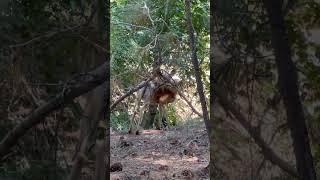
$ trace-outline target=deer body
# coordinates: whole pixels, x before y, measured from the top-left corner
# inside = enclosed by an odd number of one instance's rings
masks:
[[[143,88],[138,91],[133,114],[132,118],[130,122],[130,129],[129,133],[134,133],[139,134],[139,127],[142,121],[144,113],[149,105],[152,103],[158,105],[159,108],[160,118],[157,123],[157,127],[160,128],[161,124],[161,120],[164,126],[168,126],[166,121],[167,117],[166,109],[166,105],[175,101],[177,92],[176,86],[180,83],[181,79],[177,76],[172,77],[166,73],[162,73],[161,75],[167,78],[157,78],[153,80],[148,82]],[[140,102],[143,101],[143,104],[140,110]],[[136,119],[135,117],[139,112],[139,118]],[[170,78],[170,81],[165,80]]]

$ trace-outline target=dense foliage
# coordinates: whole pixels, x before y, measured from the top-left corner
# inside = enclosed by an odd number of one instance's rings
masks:
[[[147,78],[152,71],[152,64],[160,57],[162,60],[162,68],[169,72],[174,69],[179,76],[183,79],[184,86],[186,87],[184,91],[191,97],[196,95],[195,88],[195,80],[191,60],[191,51],[188,45],[188,34],[186,29],[186,25],[184,9],[184,1],[148,0],[150,1],[130,1],[123,0],[119,1],[112,1],[111,6],[111,76],[113,97],[117,97],[125,92],[130,88],[135,86],[141,81]],[[209,98],[209,1],[194,1],[192,9],[194,26],[197,36],[198,54],[202,69],[203,80],[206,85],[206,94]],[[170,118],[174,122],[182,118],[175,114],[176,109],[185,109],[190,108],[175,104],[169,107]],[[130,112],[123,112],[128,108],[121,108],[121,104],[118,108],[120,114],[130,114]],[[132,103],[132,99],[125,102],[125,104]],[[119,119],[110,119],[113,121],[119,121]]]

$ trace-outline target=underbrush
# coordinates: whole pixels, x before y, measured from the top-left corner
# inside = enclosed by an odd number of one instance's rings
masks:
[[[130,124],[129,122],[132,117],[129,115],[128,111],[116,111],[110,115],[110,126],[115,130],[120,132],[124,132],[129,130],[129,126]],[[167,107],[167,111],[168,125],[171,126],[175,126],[183,124],[183,120],[177,113],[176,107],[173,105],[168,105]],[[155,116],[155,120],[159,119],[160,117],[158,109]],[[145,111],[144,116],[146,116],[147,112],[146,113]]]
[[[110,115],[110,127],[117,131],[124,132],[129,130],[129,121],[130,117],[127,111],[121,112],[123,111],[117,111],[111,114]]]

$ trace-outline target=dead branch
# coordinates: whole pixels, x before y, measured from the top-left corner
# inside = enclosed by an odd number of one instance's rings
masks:
[[[7,153],[28,130],[39,123],[45,120],[47,115],[53,111],[62,108],[67,104],[77,97],[88,92],[93,89],[102,84],[106,81],[108,77],[106,76],[108,69],[106,62],[100,66],[96,69],[88,73],[91,76],[89,76],[81,82],[77,82],[73,85],[64,89],[64,91],[58,94],[53,98],[46,103],[36,109],[26,118],[9,132],[7,134],[3,139],[0,144],[0,159]]]
[[[218,98],[219,103],[227,110],[231,112],[233,115],[240,123],[253,139],[260,148],[262,153],[266,159],[267,159],[272,163],[278,166],[283,170],[293,176],[297,177],[297,172],[295,168],[290,165],[290,164],[279,157],[273,150],[265,141],[261,136],[258,130],[250,124],[250,123],[240,111],[237,107],[237,105],[232,102],[227,96],[224,92],[218,85],[213,82],[211,82],[213,87],[214,87],[214,93]]]
[[[201,117],[203,117],[203,115],[193,107],[192,103],[189,101],[181,91],[178,91],[179,96],[187,103],[194,113],[195,113]]]
[[[118,99],[111,105],[110,110],[111,111],[115,108],[118,103],[119,103],[124,99],[140,89],[147,85],[147,83],[153,79],[152,77],[148,79],[147,80],[142,82],[134,88],[131,89],[126,93]]]

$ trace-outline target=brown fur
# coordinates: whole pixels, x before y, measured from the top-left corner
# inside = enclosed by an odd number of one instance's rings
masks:
[[[159,108],[161,116],[161,118],[158,123],[159,124],[163,118],[166,118],[165,106],[170,103],[174,102],[176,98],[177,92],[177,90],[175,86],[171,84],[172,83],[176,84],[177,86],[179,82],[174,81],[170,83],[164,81],[164,80],[160,78],[156,78],[150,83],[149,84],[146,91],[142,89],[138,93],[137,100],[135,104],[136,106],[132,118],[130,122],[131,126],[129,132],[129,134],[135,134],[137,135],[141,133],[137,132],[138,130],[139,132],[139,124],[141,123],[144,110],[145,112],[146,104],[145,103],[141,109],[140,108],[140,102],[143,98],[145,102],[146,103],[150,103],[159,104]],[[139,112],[140,116],[139,121],[135,120],[135,115]],[[150,85],[153,84],[153,87]]]
[[[174,102],[175,98],[176,98],[177,90],[169,84],[164,84],[166,85],[161,86],[156,89],[152,98],[153,101],[159,104],[166,104]]]

